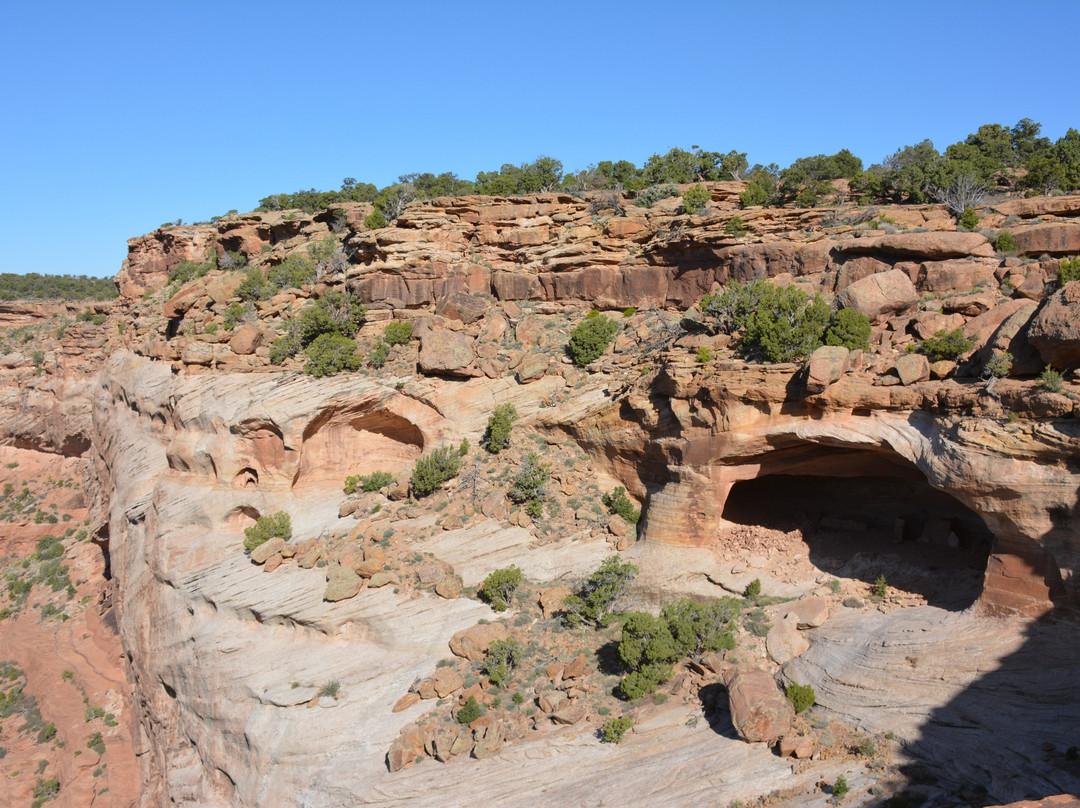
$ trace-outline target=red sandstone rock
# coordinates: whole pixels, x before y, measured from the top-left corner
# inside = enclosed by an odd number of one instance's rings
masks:
[[[1061,369],[1080,367],[1080,282],[1069,283],[1051,296],[1032,320],[1028,329],[1028,338],[1038,351],[1045,362]]]
[[[880,318],[884,314],[904,311],[918,301],[919,295],[909,278],[904,272],[896,269],[873,275],[852,284],[837,295],[842,307],[853,308],[873,320]]]
[[[771,745],[788,732],[794,719],[794,709],[791,703],[782,693],[771,676],[763,670],[757,668],[735,667],[724,678],[728,693],[733,724],[739,736],[750,743],[763,742]]]
[[[450,649],[455,655],[475,662],[484,659],[487,649],[491,643],[509,637],[509,630],[504,622],[493,622],[485,624],[480,624],[456,633],[451,638],[449,642]]]

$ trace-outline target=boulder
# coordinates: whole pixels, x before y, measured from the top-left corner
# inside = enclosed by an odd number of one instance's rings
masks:
[[[516,376],[519,383],[527,383],[542,378],[548,370],[551,361],[547,355],[540,353],[528,353],[522,359],[516,370]]]
[[[1068,283],[1049,298],[1031,321],[1027,333],[1028,339],[1038,351],[1044,361],[1059,369],[1065,370],[1080,367],[1080,282],[1074,281]]]
[[[994,271],[999,263],[993,259],[956,259],[950,260],[924,263],[922,267],[920,287],[926,291],[938,293],[968,290],[973,289],[981,282],[990,281],[994,276]]]
[[[265,563],[268,559],[282,551],[286,544],[285,539],[278,537],[274,537],[251,550],[250,555],[250,559],[255,563],[261,564]]]
[[[464,686],[463,678],[454,669],[447,667],[437,668],[436,674],[433,679],[433,688],[436,694],[439,698],[443,698],[452,694]]]
[[[588,672],[588,664],[587,659],[584,653],[579,653],[575,659],[565,665],[562,674],[563,679],[571,679],[580,678]]]
[[[456,575],[448,575],[438,582],[435,587],[436,594],[446,599],[454,599],[458,597],[463,590],[462,580]]]
[[[537,701],[539,708],[546,713],[553,713],[560,709],[568,700],[566,693],[561,690],[548,690],[539,694]]]
[[[1037,256],[1046,253],[1054,255],[1069,255],[1080,253],[1080,224],[1072,223],[1056,223],[1052,224],[1038,225],[1012,233],[1018,254]]]
[[[538,601],[545,619],[551,618],[556,614],[562,611],[564,599],[571,594],[571,589],[567,586],[563,585],[559,585],[543,590],[539,596]]]
[[[579,704],[571,704],[555,712],[552,716],[553,721],[558,724],[571,725],[579,723],[586,718],[587,712],[585,705]]]
[[[935,231],[918,233],[901,233],[844,241],[835,247],[834,251],[841,254],[860,253],[885,254],[898,257],[935,261],[972,256],[993,258],[995,254],[992,246],[984,236],[978,233],[967,233],[956,231]]]
[[[413,763],[416,759],[425,755],[423,734],[418,727],[412,725],[405,728],[397,739],[392,743],[387,755],[387,764],[390,771],[395,772]]]
[[[777,664],[782,665],[799,656],[809,649],[810,645],[808,640],[799,632],[797,618],[789,616],[785,619],[778,621],[769,631],[766,637],[766,648],[770,656]]]
[[[896,362],[896,371],[902,384],[906,386],[919,382],[928,380],[930,376],[930,365],[927,357],[921,354],[912,353],[900,356]]]
[[[456,656],[462,657],[474,662],[483,660],[487,650],[491,643],[509,637],[509,630],[504,622],[494,622],[493,623],[481,624],[465,629],[454,634],[449,641],[449,647]]]
[[[182,288],[165,303],[162,310],[163,316],[170,319],[183,316],[199,299],[205,295],[205,288],[201,282],[197,281]]]
[[[352,568],[339,566],[331,567],[327,577],[328,583],[324,595],[324,600],[334,602],[354,597],[362,588],[364,580]]]
[[[467,334],[440,328],[431,331],[423,337],[419,359],[420,370],[425,373],[470,376],[476,373],[470,371],[474,362],[473,338]]]
[[[250,355],[261,345],[264,337],[264,332],[253,324],[244,324],[237,328],[229,342],[229,347],[238,355]]]
[[[819,627],[829,618],[829,608],[828,601],[821,597],[813,597],[798,601],[790,605],[782,614],[781,620],[793,619],[796,623],[798,629],[802,630]]]
[[[392,709],[393,713],[401,712],[407,709],[422,700],[418,692],[410,692],[401,697],[395,704]]]
[[[811,355],[808,363],[806,387],[808,392],[816,394],[822,392],[832,383],[838,380],[846,373],[850,366],[850,351],[844,346],[822,346],[814,351]]]
[[[795,714],[793,705],[780,690],[773,678],[765,671],[758,668],[735,666],[727,671],[724,677],[724,683],[728,691],[729,705],[734,727],[739,736],[748,742],[763,742],[771,745],[790,730]]]
[[[491,304],[483,298],[461,292],[456,291],[448,294],[439,300],[436,310],[437,314],[446,318],[459,320],[463,323],[470,324],[482,318]]]
[[[838,294],[838,300],[842,307],[854,308],[872,320],[878,319],[886,314],[901,312],[918,302],[919,294],[906,273],[901,270],[894,269],[889,271],[869,276],[853,283]]]

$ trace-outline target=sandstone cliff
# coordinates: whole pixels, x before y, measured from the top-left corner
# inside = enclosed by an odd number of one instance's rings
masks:
[[[624,804],[732,801],[780,790],[809,805],[818,780],[844,772],[865,786],[899,791],[903,761],[931,762],[946,794],[985,774],[991,799],[1004,801],[1070,790],[1080,773],[1053,755],[1016,780],[1042,742],[1066,749],[1073,712],[1066,655],[1048,668],[1042,690],[1070,703],[981,763],[962,764],[950,745],[992,746],[999,727],[989,703],[1022,682],[1024,635],[1071,637],[1068,616],[1080,599],[1074,375],[1053,393],[1035,379],[1047,362],[1069,372],[1080,364],[1074,284],[1056,289],[1057,262],[1080,251],[1080,197],[1009,201],[982,211],[984,232],[961,232],[938,206],[737,211],[738,183],[716,183],[706,213],[686,217],[672,198],[648,209],[559,195],[437,199],[413,205],[388,229],[364,230],[364,206],[344,205],[344,219],[295,211],[227,216],[213,225],[168,228],[130,241],[117,300],[98,323],[39,328],[40,359],[18,346],[6,346],[0,434],[10,450],[78,461],[90,536],[107,554],[107,591],[130,691],[123,727],[138,756],[143,803],[267,805],[413,804],[436,788],[447,805],[522,796],[545,806],[601,793]],[[755,576],[774,594],[858,601],[886,568],[896,591],[870,615],[855,611],[813,629],[811,646],[782,668],[789,680],[815,682],[825,714],[899,740],[893,781],[829,752],[797,766],[695,721],[711,687],[708,669],[688,669],[671,691],[678,706],[642,705],[633,742],[612,751],[595,742],[603,680],[558,690],[576,712],[560,712],[537,681],[540,712],[507,717],[506,736],[485,733],[468,743],[476,759],[387,771],[386,751],[397,748],[400,763],[441,756],[437,702],[418,687],[448,656],[452,636],[495,614],[457,591],[512,563],[545,588],[576,581],[617,550],[642,569],[631,602],[650,608],[669,596],[739,594]],[[698,299],[730,279],[794,284],[871,318],[871,351],[823,353],[797,365],[748,363],[731,350],[730,337],[699,327]],[[320,380],[302,373],[299,357],[273,365],[269,347],[310,300],[347,289],[370,306],[357,342],[369,350],[390,322],[411,322],[414,338],[390,349],[386,365]],[[492,408],[513,402],[523,434],[507,462],[488,459],[429,502],[408,500],[404,482],[420,454],[467,439],[475,454]],[[170,285],[176,266],[241,253],[260,275],[315,243],[329,244],[337,259],[321,262],[316,282],[243,305],[235,294],[246,272],[220,270]],[[535,520],[506,500],[504,477],[532,449],[553,462],[554,507]],[[612,313],[620,328],[607,353],[582,370],[564,353],[569,330],[593,307]],[[926,713],[961,704],[999,659],[1005,672],[989,686],[968,741],[936,736]],[[245,526],[282,509],[291,515],[296,546],[253,563],[242,550]],[[960,328],[972,344],[960,361],[931,364],[908,349],[940,330]],[[902,679],[902,666],[946,672],[924,678],[925,701],[911,709],[909,691],[857,672],[879,667]],[[623,485],[643,510],[636,533],[600,507],[600,494]],[[382,470],[398,479],[386,493],[348,500],[340,489],[346,476]],[[861,638],[927,636],[905,661]],[[996,350],[1013,355],[1011,376],[990,383],[979,371]],[[985,234],[1008,227],[1022,257],[997,255]],[[780,634],[749,649],[765,668],[782,655]],[[1028,695],[1001,704],[997,715],[1016,720],[1032,703]],[[703,757],[728,774],[715,781],[701,773]],[[544,628],[521,607],[525,635]],[[340,684],[340,696],[317,695],[330,681]],[[736,213],[747,233],[730,235]]]

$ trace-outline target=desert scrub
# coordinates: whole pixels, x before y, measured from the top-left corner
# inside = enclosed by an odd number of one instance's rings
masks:
[[[271,515],[260,516],[254,525],[245,529],[244,548],[249,552],[274,537],[279,537],[287,541],[291,538],[292,534],[291,518],[287,512],[280,511]]]
[[[571,332],[568,348],[571,358],[577,366],[583,367],[591,363],[602,355],[620,328],[616,322],[594,311],[580,323]]]
[[[831,346],[842,346],[852,350],[869,350],[869,340],[871,333],[871,326],[867,316],[851,308],[839,309],[832,317],[830,324],[825,334],[825,344]]]
[[[411,339],[413,332],[413,323],[405,321],[395,321],[386,326],[383,333],[383,338],[388,345],[394,345],[405,344]]]
[[[536,453],[529,453],[524,458],[519,471],[512,483],[507,495],[512,502],[519,504],[524,504],[526,512],[533,518],[540,518],[543,514],[543,503],[547,497],[546,485],[550,475],[550,464],[542,463]]]
[[[411,482],[414,493],[421,498],[430,495],[444,483],[457,476],[461,469],[462,461],[455,447],[441,447],[421,457],[416,461],[411,478]]]
[[[927,356],[931,361],[950,360],[955,360],[970,350],[972,343],[964,337],[962,329],[958,328],[951,331],[940,329],[931,337],[924,340],[920,343],[918,350]]]
[[[801,685],[793,682],[786,687],[785,692],[786,697],[791,701],[796,713],[801,713],[813,706],[816,702],[816,695],[812,686],[808,685]]]
[[[983,372],[985,376],[991,376],[997,378],[1004,378],[1011,372],[1013,356],[1010,352],[994,351],[993,355],[984,365]]]
[[[576,593],[566,597],[563,602],[566,625],[573,626],[588,623],[598,627],[606,624],[607,618],[616,601],[626,592],[638,571],[636,566],[621,561],[618,556],[611,556],[603,561],[600,566],[582,585]]]
[[[489,417],[485,433],[482,442],[483,447],[490,453],[497,453],[502,450],[509,447],[513,425],[518,416],[516,409],[512,403],[505,403],[497,406]]]
[[[394,477],[391,473],[383,471],[376,471],[369,475],[352,475],[347,477],[344,484],[344,492],[348,494],[356,493],[359,489],[365,492],[372,492],[381,490],[394,483]]]
[[[513,671],[521,661],[522,655],[522,647],[519,641],[513,638],[494,641],[487,650],[482,669],[496,687],[500,687],[507,683]]]
[[[704,185],[694,185],[687,189],[682,195],[683,208],[686,213],[691,214],[703,211],[711,200],[711,193]]]
[[[482,715],[483,709],[474,696],[470,696],[465,705],[460,708],[457,714],[456,719],[459,724],[466,725],[474,721]]]
[[[602,727],[600,733],[602,742],[617,744],[623,740],[625,734],[633,725],[633,720],[626,716],[609,719]]]
[[[1059,264],[1057,278],[1059,285],[1065,285],[1066,283],[1080,279],[1080,256],[1070,259],[1063,259]]]
[[[485,578],[478,591],[480,598],[489,603],[496,612],[505,611],[508,607],[522,581],[522,572],[515,564],[508,567],[495,570]]]
[[[1038,384],[1046,390],[1050,392],[1060,392],[1063,385],[1063,375],[1048,364],[1041,374]]]
[[[696,353],[695,360],[698,364],[704,364],[708,362],[712,359],[712,350],[705,346],[701,346]]]
[[[736,215],[725,225],[725,234],[737,237],[740,237],[746,234],[747,230],[743,220],[740,216]]]
[[[638,524],[642,512],[638,509],[634,508],[633,504],[627,496],[624,487],[616,487],[612,493],[605,493],[602,497],[602,501],[612,514],[617,514],[630,524]]]

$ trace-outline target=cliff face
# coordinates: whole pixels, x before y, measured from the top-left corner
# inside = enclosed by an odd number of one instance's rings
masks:
[[[903,605],[956,611],[948,569],[973,570],[975,608],[945,621],[974,653],[1006,655],[1030,618],[1058,619],[1080,600],[1076,400],[1071,373],[1058,393],[1032,379],[1048,360],[1069,371],[1076,303],[1053,283],[1059,258],[1080,252],[1080,197],[1009,201],[984,211],[982,228],[1010,230],[1023,258],[998,255],[982,232],[960,232],[938,207],[736,211],[740,183],[720,183],[705,214],[684,216],[673,198],[648,209],[564,196],[438,199],[410,206],[391,228],[363,230],[364,206],[342,205],[343,215],[282,212],[228,216],[213,225],[168,228],[132,241],[107,321],[41,332],[42,360],[16,347],[3,356],[0,427],[4,445],[82,463],[88,534],[107,554],[108,591],[130,690],[126,726],[138,755],[144,803],[267,805],[409,804],[437,787],[453,805],[514,789],[545,805],[600,789],[631,804],[647,795],[692,803],[710,789],[692,770],[703,755],[725,762],[733,773],[719,795],[731,801],[782,788],[807,796],[827,770],[782,766],[767,752],[745,758],[736,740],[655,718],[655,744],[632,744],[611,763],[582,730],[597,708],[563,732],[530,717],[519,741],[461,778],[425,766],[389,773],[384,755],[401,732],[437,713],[432,699],[390,710],[447,655],[450,637],[494,613],[439,581],[457,575],[466,588],[513,563],[535,582],[574,581],[617,549],[641,567],[635,599],[646,606],[670,596],[740,594],[748,579],[747,530],[794,540],[754,569],[773,593],[861,596],[900,551],[917,550],[926,558],[889,580],[911,579]],[[720,282],[760,278],[821,293],[872,319],[871,350],[816,352],[807,364],[750,364],[730,351],[731,337],[708,333],[694,304]],[[303,307],[332,288],[352,291],[371,307],[356,339],[366,351],[393,320],[413,323],[413,339],[391,349],[385,367],[319,379],[300,373],[302,358],[271,364],[269,346]],[[514,403],[520,416],[513,465],[533,451],[552,464],[553,505],[536,519],[507,502],[503,468],[475,460],[488,416],[501,403]],[[171,268],[239,252],[261,273],[318,241],[335,249],[314,283],[241,306],[234,294],[245,273],[220,271],[169,286]],[[407,478],[417,456],[465,438],[474,470],[428,501],[407,500]],[[619,334],[602,358],[580,370],[564,354],[570,328],[592,307],[613,311]],[[245,527],[278,510],[290,513],[296,549],[253,564],[242,548]],[[983,662],[950,661],[948,645],[928,642],[922,658],[953,668],[928,690],[940,705],[957,697]],[[940,330],[958,328],[972,341],[960,361],[930,364],[907,348]],[[622,485],[643,509],[636,534],[601,509],[598,495]],[[343,500],[344,477],[388,470],[397,480],[385,493]],[[798,665],[832,689],[835,714],[845,713],[840,671],[810,654]],[[990,383],[978,373],[995,350],[1013,355],[1013,376]],[[1067,792],[1073,782],[1047,764],[1043,787]],[[907,712],[896,733],[914,744],[922,728]],[[1065,741],[1068,708],[1044,732]],[[1003,781],[993,796],[1003,801],[1028,795]],[[315,694],[332,680],[343,687],[340,699]],[[784,572],[788,562],[808,549],[805,570]],[[886,725],[882,717],[855,713],[851,722]],[[900,692],[879,703],[903,713]],[[731,235],[736,213],[748,232]]]

